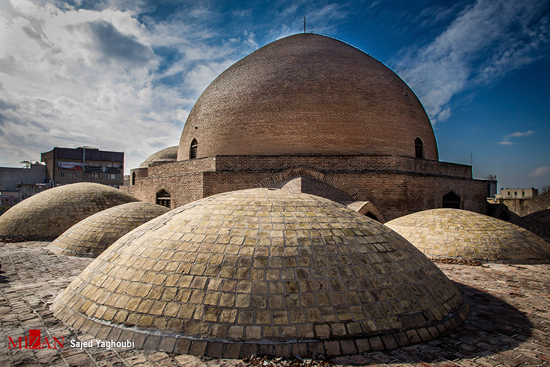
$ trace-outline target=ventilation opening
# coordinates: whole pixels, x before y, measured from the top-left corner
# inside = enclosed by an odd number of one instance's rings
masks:
[[[156,199],[156,203],[159,205],[166,206],[164,207],[171,208],[171,197],[169,193],[164,190],[162,190],[157,194]]]
[[[461,197],[452,191],[443,196],[442,201],[442,207],[445,208],[453,208],[460,209],[461,199]]]
[[[424,158],[423,143],[421,139],[417,137],[415,140],[415,154],[416,158]]]
[[[193,139],[190,146],[190,153],[189,155],[190,159],[193,159],[197,157],[197,155],[198,143],[196,139]]]
[[[503,211],[499,214],[498,218],[505,221],[510,221],[510,217],[507,212]]]
[[[379,220],[374,214],[369,211],[364,215],[379,222]]]

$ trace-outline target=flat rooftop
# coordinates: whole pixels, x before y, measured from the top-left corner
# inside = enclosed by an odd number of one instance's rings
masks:
[[[219,366],[274,366],[379,365],[404,366],[550,366],[550,265],[507,265],[495,264],[476,266],[437,263],[438,267],[452,280],[467,298],[471,306],[470,314],[462,326],[432,341],[385,351],[383,344],[364,346],[365,350],[349,350],[346,356],[330,357],[332,344],[328,342],[324,345],[325,359],[296,360],[292,355],[287,358],[217,359],[171,354],[160,351],[138,349],[138,344],[145,344],[146,340],[134,341],[135,347],[121,347],[107,348],[108,344],[66,326],[54,317],[50,308],[53,300],[93,259],[57,255],[45,248],[51,242],[24,242],[20,243],[0,243],[0,366],[186,366],[190,367]],[[25,339],[31,330],[40,330],[43,349],[25,349]],[[54,338],[63,343],[63,348],[54,342]],[[21,336],[22,348],[18,349]],[[47,343],[51,343],[52,349],[47,348]]]

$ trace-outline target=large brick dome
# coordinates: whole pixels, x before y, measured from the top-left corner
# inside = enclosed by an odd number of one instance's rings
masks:
[[[380,155],[387,154],[416,157],[415,140],[419,137],[423,144],[423,159],[438,160],[438,153],[433,129],[423,107],[411,89],[389,68],[356,48],[335,39],[315,34],[298,34],[271,43],[250,54],[227,69],[212,82],[199,98],[190,113],[182,133],[178,153],[178,160],[208,157],[219,155]]]
[[[135,347],[214,357],[238,358],[254,354],[282,355],[347,354],[407,345],[432,339],[458,326],[466,317],[469,306],[456,287],[434,264],[412,245],[390,229],[333,201],[315,196],[283,190],[252,189],[215,195],[175,209],[137,228],[120,239],[102,253],[79,275],[53,303],[54,314],[65,323],[95,337],[118,341],[135,340]]]

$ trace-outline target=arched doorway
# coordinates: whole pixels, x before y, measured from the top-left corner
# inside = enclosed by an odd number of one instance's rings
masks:
[[[157,193],[156,198],[156,204],[164,206],[168,208],[171,208],[171,197],[169,193],[163,189],[159,192]]]
[[[442,197],[442,208],[453,208],[460,209],[461,205],[461,198],[459,195],[452,191],[449,192]]]

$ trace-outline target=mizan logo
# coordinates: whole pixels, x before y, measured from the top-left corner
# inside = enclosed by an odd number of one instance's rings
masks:
[[[31,329],[29,332],[29,336],[21,337],[14,341],[12,337],[8,337],[8,349],[62,349],[64,345],[64,337],[59,338],[62,340],[60,340],[54,336],[53,339],[48,339],[48,337],[41,338],[41,330]]]

